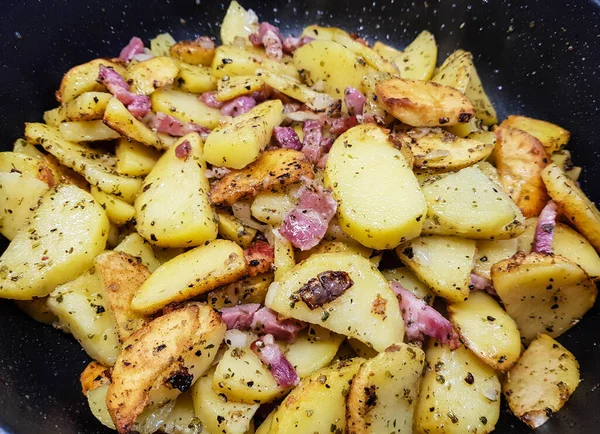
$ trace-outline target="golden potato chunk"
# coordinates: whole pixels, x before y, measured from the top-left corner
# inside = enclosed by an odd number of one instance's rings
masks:
[[[172,46],[170,49],[170,56],[191,65],[201,65],[210,66],[215,55],[215,47],[210,47],[197,41],[180,41]]]
[[[97,92],[106,91],[106,87],[97,81],[99,72],[100,65],[107,67],[111,67],[122,76],[125,76],[125,69],[117,63],[107,59],[96,59],[89,62],[71,68],[64,76],[61,82],[59,90],[55,93],[58,101],[64,104],[68,103],[80,95],[86,92]]]
[[[502,122],[501,126],[507,126],[522,130],[537,138],[542,143],[548,154],[554,153],[567,144],[570,138],[570,133],[565,129],[557,125],[541,120],[520,116],[511,115]]]

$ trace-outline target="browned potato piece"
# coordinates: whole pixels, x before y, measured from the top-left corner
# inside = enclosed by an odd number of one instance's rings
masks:
[[[570,132],[560,126],[541,120],[520,116],[511,115],[502,122],[501,126],[508,126],[522,130],[536,137],[542,144],[549,154],[557,151],[567,144],[570,138]]]
[[[513,413],[525,423],[534,429],[544,424],[552,414],[560,410],[578,386],[580,380],[579,365],[573,354],[548,335],[543,334],[531,343],[518,362],[508,373],[502,385],[503,392],[507,402]]]
[[[126,433],[131,431],[136,420],[146,407],[159,407],[174,399],[188,388],[210,368],[225,334],[226,327],[217,312],[207,305],[199,303],[191,303],[180,309],[173,310],[145,325],[130,336],[123,345],[123,349],[116,361],[112,374],[112,382],[109,386],[106,401],[111,417],[120,433]]]
[[[105,86],[101,84],[97,81],[100,65],[111,67],[123,77],[125,74],[125,69],[117,63],[107,59],[95,59],[86,63],[71,68],[64,76],[61,82],[59,90],[56,93],[56,99],[63,104],[68,103],[78,96],[86,92],[102,91],[106,90]]]
[[[261,191],[280,191],[285,187],[300,181],[302,177],[314,178],[313,166],[302,152],[289,149],[277,149],[264,152],[257,160],[243,169],[233,170],[214,184],[211,189],[210,196],[213,204],[221,206],[229,206],[238,201],[256,196]]]
[[[131,310],[131,301],[139,287],[151,274],[148,270],[137,258],[126,253],[118,252],[106,252],[95,258],[95,264],[96,270],[103,282],[103,295],[108,310],[115,318],[117,333],[121,342],[125,341],[131,334],[147,322],[147,317]]]
[[[199,65],[210,66],[215,55],[215,47],[212,48],[204,46],[198,41],[182,41],[177,43],[170,48],[170,55],[175,58],[192,65]]]
[[[413,126],[429,127],[440,126],[449,126],[469,122],[474,115],[474,109],[470,101],[460,92],[450,87],[431,82],[397,78],[378,82],[376,88],[376,95],[387,111],[404,123]]]
[[[526,254],[519,252],[511,258],[497,263],[490,269],[493,285],[508,314],[513,318],[519,329],[523,341],[528,344],[540,333],[546,333],[553,337],[558,337],[576,324],[594,304],[598,291],[595,284],[583,269],[573,262],[562,256],[537,253]]]
[[[540,173],[550,162],[550,158],[539,140],[524,131],[505,126],[495,129],[497,140],[492,156],[495,160],[501,185],[521,210],[526,218],[538,215],[546,204],[549,198]]]
[[[80,381],[83,395],[87,395],[88,391],[110,384],[111,373],[109,368],[96,361],[91,361],[80,375]]]
[[[237,282],[226,285],[214,290],[207,294],[207,302],[216,309],[220,309],[224,307],[231,307],[239,304],[256,303],[264,304],[265,299],[269,286],[273,281],[274,277],[272,273],[265,273],[254,276],[247,277]]]
[[[542,178],[550,196],[557,204],[560,211],[569,219],[594,247],[598,251],[600,251],[600,212],[595,205],[587,197],[574,181],[567,176],[556,164],[551,164],[542,171]]]

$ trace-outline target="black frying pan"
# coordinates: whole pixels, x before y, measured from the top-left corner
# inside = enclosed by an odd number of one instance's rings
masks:
[[[243,5],[254,9],[263,20],[281,24],[283,33],[295,32],[311,22],[337,26],[402,48],[424,28],[433,32],[439,44],[440,60],[459,47],[473,52],[479,72],[501,119],[510,114],[525,114],[555,122],[571,131],[575,163],[584,167],[583,186],[593,200],[600,201],[599,126],[600,73],[597,63],[600,58],[600,5],[598,0],[467,1],[451,0],[363,0],[263,1],[241,0]],[[13,140],[22,135],[24,121],[39,121],[43,111],[58,105],[53,97],[63,73],[72,66],[99,56],[117,56],[120,49],[134,34],[148,40],[158,33],[169,31],[177,40],[207,34],[216,36],[228,1],[190,0],[3,0],[0,33],[0,140],[3,150],[9,150]],[[7,301],[0,301],[0,430],[18,433],[86,433],[109,432],[94,419],[81,392],[78,378],[89,359],[75,340],[49,327],[34,322]],[[559,339],[577,358],[581,365],[582,383],[566,406],[537,432],[544,433],[591,433],[600,430],[600,344],[600,309],[596,308],[575,327]],[[505,410],[497,427],[499,433],[524,433],[530,430]]]

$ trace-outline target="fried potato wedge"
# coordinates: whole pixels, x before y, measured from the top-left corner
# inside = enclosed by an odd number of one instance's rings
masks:
[[[33,319],[43,324],[52,325],[58,321],[58,319],[47,306],[47,297],[40,298],[29,300],[15,300],[15,305]]]
[[[198,303],[191,303],[180,309],[173,310],[143,326],[126,340],[112,372],[112,382],[109,387],[106,400],[111,417],[120,433],[130,432],[137,418],[145,408],[158,406],[176,398],[180,393],[185,391],[208,370],[224,337],[226,327],[218,314],[209,306]]]
[[[519,331],[515,322],[489,294],[479,291],[473,291],[466,301],[449,304],[448,309],[449,317],[464,344],[483,361],[495,369],[503,372],[509,370],[517,361],[521,353],[521,343]]]
[[[130,85],[130,90],[135,93],[145,95],[151,95],[155,90],[173,83],[178,75],[179,71],[178,63],[170,57],[164,56],[160,56],[139,62],[131,62],[128,67],[126,73],[126,77]]]
[[[216,238],[218,231],[218,220],[208,197],[209,184],[205,175],[206,165],[204,161],[200,136],[196,133],[190,133],[178,140],[158,161],[145,179],[142,188],[135,201],[136,221],[136,228],[139,234],[154,245],[165,247],[189,247],[201,245]]]
[[[296,264],[294,248],[291,242],[281,235],[278,231],[268,227],[265,234],[269,242],[273,247],[274,251],[273,265],[275,281],[280,281],[287,272],[293,268]]]
[[[111,93],[91,91],[83,93],[67,103],[63,104],[59,109],[60,122],[85,121],[100,120],[103,118],[104,112],[108,103],[112,97]]]
[[[591,244],[581,235],[567,225],[560,223],[556,223],[552,244],[552,250],[554,254],[562,256],[570,260],[578,265],[594,280],[600,279],[600,257]],[[538,218],[530,218],[525,223],[526,230],[514,241],[518,244],[518,250],[527,254],[531,252],[535,232]]]
[[[75,279],[55,288],[47,299],[47,306],[58,319],[56,324],[59,329],[71,333],[91,358],[107,366],[113,366],[120,351],[120,342],[116,330],[116,324],[114,319],[107,309],[107,302],[103,297],[102,284],[98,276],[92,268]]]
[[[289,317],[316,324],[340,334],[358,339],[381,351],[396,342],[401,342],[404,334],[404,325],[396,298],[388,283],[378,271],[373,268],[369,260],[358,254],[350,252],[316,254],[297,265],[285,275],[282,280],[271,285],[265,301],[266,305],[284,317]],[[298,292],[309,280],[326,271],[342,271],[347,273],[353,284],[334,300],[312,309],[301,299]]]
[[[224,240],[215,240],[204,245],[188,251],[163,264],[141,285],[132,301],[131,308],[138,312],[148,314],[154,313],[170,303],[184,301],[214,289],[217,287],[237,281],[246,274],[246,264],[242,249],[232,241]]]
[[[560,150],[555,152],[550,155],[552,163],[553,163],[560,167],[566,173],[568,177],[577,182],[583,169],[579,166],[574,166],[571,157],[571,152],[565,149]]]
[[[264,85],[264,81],[261,76],[234,76],[220,79],[217,84],[217,90],[216,97],[218,101],[228,101],[240,96],[247,95],[262,89]]]
[[[452,87],[462,93],[466,93],[469,83],[473,66],[473,58],[472,54],[463,50],[459,49],[449,55],[439,68],[431,80],[432,81],[441,85]]]
[[[19,231],[26,227],[29,220],[42,197],[49,189],[48,185],[40,180],[33,177],[28,174],[15,172],[12,173],[0,172],[0,233],[9,240],[13,239]]]
[[[379,54],[382,57],[392,63],[402,52],[399,50],[378,40],[373,44],[373,50]]]
[[[251,215],[257,220],[275,227],[281,225],[284,219],[285,215],[295,207],[296,203],[294,199],[294,187],[277,192],[267,191],[259,192],[254,198],[251,205]]]
[[[144,176],[149,174],[161,155],[157,150],[141,143],[122,138],[119,139],[115,148],[116,164],[116,169],[119,174],[127,176]]]
[[[27,155],[17,152],[0,152],[0,172],[19,174],[23,174],[41,181],[49,187],[53,187],[60,183],[62,175],[56,164],[50,161],[46,155],[39,158]]]
[[[104,253],[95,258],[94,262],[96,271],[102,281],[103,295],[108,310],[115,319],[119,338],[122,343],[135,331],[147,323],[148,319],[131,309],[131,301],[140,286],[152,273],[134,257],[126,253],[112,251]]]
[[[330,40],[315,40],[297,49],[293,55],[295,68],[300,71],[304,82],[309,86],[313,87],[319,83],[323,91],[332,97],[338,99],[343,99],[345,88],[349,86],[362,90],[361,81],[364,76],[370,73],[377,72],[363,58],[355,54],[352,50],[337,42]],[[337,72],[332,75],[332,71]]]
[[[337,216],[343,231],[366,247],[377,249],[388,249],[393,248],[403,241],[418,236],[422,228],[422,218],[426,212],[426,203],[413,173],[401,152],[392,143],[388,138],[388,131],[372,124],[364,124],[350,129],[336,139],[329,153],[324,178],[324,185],[331,190],[338,204]]]
[[[449,126],[468,122],[474,115],[473,106],[465,96],[453,88],[435,83],[417,80],[401,79],[396,78],[379,82],[376,88],[377,98],[386,110],[403,123],[417,127]]]
[[[402,287],[410,291],[417,297],[426,303],[432,305],[434,301],[434,295],[427,285],[420,280],[410,269],[406,267],[390,269],[381,271],[383,275],[388,281],[400,283]]]
[[[197,65],[210,66],[215,55],[215,47],[209,47],[197,41],[186,40],[175,43],[170,49],[170,56],[191,65]]]
[[[514,319],[520,331],[523,342],[528,344],[540,333],[546,333],[552,337],[558,337],[578,322],[585,313],[593,306],[598,292],[595,284],[581,267],[562,256],[537,253],[524,254],[520,253],[511,258],[497,263],[492,267],[491,274],[493,285],[508,314]]]
[[[218,232],[221,237],[235,242],[243,248],[247,248],[253,240],[258,230],[244,225],[237,218],[227,211],[220,210],[216,212],[218,220]]]
[[[520,419],[533,429],[537,428],[544,424],[552,414],[560,410],[576,389],[580,380],[579,365],[573,354],[566,349],[559,343],[547,335],[541,334],[532,342],[516,365],[508,372],[502,385],[503,393],[512,412]]]
[[[456,237],[435,235],[420,237],[398,246],[395,251],[402,262],[415,273],[417,277],[428,285],[434,293],[452,302],[457,302],[465,300],[469,294],[470,275],[472,268],[476,245],[475,241]]]
[[[420,128],[407,131],[397,136],[411,151],[414,158],[414,167],[418,169],[441,171],[447,171],[458,170],[474,164],[487,158],[492,153],[493,145],[468,138],[461,138],[439,128]]]
[[[415,413],[415,431],[419,433],[460,434],[467,432],[488,433],[493,431],[500,414],[500,397],[501,389],[499,380],[493,369],[480,360],[471,352],[463,346],[453,351],[431,339],[426,351],[426,369],[420,385],[420,392]]]
[[[245,10],[237,1],[233,0],[230,3],[222,23],[220,32],[221,40],[224,45],[232,44],[236,37],[247,39],[250,34],[257,32],[259,27],[258,18],[254,12]]]
[[[138,233],[134,232],[125,237],[114,249],[117,252],[121,252],[126,253],[134,257],[151,272],[153,272],[161,265],[160,261],[156,258],[155,254],[150,244],[146,241]]]
[[[188,64],[180,62],[179,65],[180,70],[176,81],[180,89],[186,92],[198,94],[210,91],[213,91],[217,89],[217,79],[213,76],[210,68],[203,66],[188,65]]]
[[[518,250],[525,251],[521,246],[521,241],[517,241],[527,232],[527,221],[524,225],[525,231],[517,238],[505,240],[478,240],[477,242],[476,253],[473,271],[477,274],[488,279],[491,279],[491,267],[495,264],[514,255]],[[530,245],[528,249],[532,249]]]
[[[346,361],[339,361],[331,366],[319,370],[309,377],[302,380],[300,384],[285,398],[274,415],[272,424],[269,433],[274,434],[329,432],[345,432],[346,425],[345,416],[345,401],[349,385],[364,360],[356,358]]]
[[[104,250],[108,234],[109,223],[104,212],[90,194],[74,186],[65,185],[45,194],[36,210],[30,217],[29,225],[18,232],[0,258],[0,297],[25,300],[48,295],[55,287],[75,278],[92,266],[93,258]]]
[[[87,395],[89,391],[91,391],[103,386],[110,384],[111,380],[111,369],[96,361],[91,361],[80,375],[80,381],[82,389],[82,394]]]
[[[254,75],[258,69],[266,69],[273,72],[299,79],[299,74],[290,57],[286,56],[280,61],[268,58],[263,49],[256,48],[252,46],[240,47],[232,45],[222,45],[216,49],[211,68],[212,74],[217,78],[221,79],[226,76],[245,76]]]
[[[225,307],[231,307],[239,304],[256,303],[264,304],[264,302],[269,286],[273,281],[273,274],[269,273],[265,273],[254,276],[248,276],[238,281],[213,290],[207,294],[207,303],[216,309],[221,309]]]
[[[598,251],[600,251],[600,212],[594,203],[590,201],[577,184],[571,179],[556,165],[551,164],[542,171],[542,178],[550,196],[558,205],[559,211],[569,219],[594,247]]]
[[[109,127],[129,140],[141,143],[145,145],[153,147],[159,150],[165,148],[158,135],[152,130],[139,120],[134,117],[125,106],[116,98],[112,98],[107,105],[104,115],[103,122]]]
[[[57,100],[64,104],[68,103],[77,97],[87,92],[99,92],[106,91],[105,86],[97,82],[100,66],[111,67],[123,77],[126,73],[124,68],[118,64],[108,59],[96,59],[89,62],[71,68],[64,76],[61,82],[60,87],[56,94]]]
[[[151,97],[152,106],[153,110],[169,115],[185,123],[193,123],[208,128],[214,128],[218,126],[221,115],[220,110],[208,106],[201,102],[196,95],[173,89],[168,88],[161,89],[153,93]]]
[[[524,131],[505,126],[495,129],[497,141],[492,155],[495,161],[501,185],[519,207],[525,217],[537,216],[549,200],[548,194],[541,176],[542,171],[550,162],[550,158],[539,140]]]
[[[259,407],[259,403],[247,404],[230,401],[226,399],[213,390],[212,384],[215,369],[213,368],[207,373],[195,382],[192,389],[194,412],[201,422],[203,427],[209,430],[210,433],[237,434],[244,434],[248,431],[254,415]]]
[[[83,145],[67,141],[61,135],[57,129],[38,123],[26,123],[25,136],[30,143],[40,145],[58,159],[60,163],[72,169],[81,175],[91,184],[97,186],[103,191],[121,198],[130,204],[141,186],[141,179],[123,176],[117,173],[115,167],[115,157],[109,154],[101,152]]]
[[[359,434],[393,432],[412,432],[413,416],[417,401],[420,379],[424,367],[425,353],[419,348],[402,343],[392,346],[372,359],[364,362],[353,379],[346,403],[346,432],[350,434]]]
[[[113,140],[120,137],[119,133],[104,124],[102,120],[94,120],[90,121],[83,121],[63,122],[59,124],[59,130],[62,136],[67,140],[74,142],[88,142]]]
[[[107,194],[95,186],[91,186],[91,193],[94,198],[105,211],[108,218],[111,223],[117,226],[122,226],[130,222],[134,221],[135,215],[135,209],[132,205],[113,195]]]
[[[204,147],[205,159],[211,164],[236,169],[241,169],[255,161],[270,141],[274,127],[280,125],[283,120],[283,105],[280,100],[271,100],[262,103],[245,113],[236,117],[213,130],[207,138]]]
[[[425,30],[420,33],[403,51],[398,53],[393,59],[393,63],[399,71],[402,78],[420,80],[429,80],[433,75],[435,68],[438,54],[437,45],[434,36],[429,32]]]
[[[304,378],[312,374],[319,369],[327,365],[333,360],[345,338],[343,335],[338,334],[316,325],[313,325],[299,332],[297,339],[292,343],[288,344],[285,350],[285,355],[292,365],[300,378]]]
[[[520,210],[509,196],[491,180],[478,167],[468,167],[432,182],[429,182],[422,186],[422,191],[428,204],[428,214],[423,226],[423,233],[430,233],[444,235],[453,235],[476,239],[503,239],[512,238],[521,231],[524,218]]]
[[[549,155],[557,151],[567,144],[570,138],[570,132],[563,128],[555,124],[541,120],[521,116],[511,115],[502,122],[501,126],[506,126],[522,130],[537,138],[542,144]]]
[[[229,206],[241,200],[252,198],[262,192],[270,191],[275,192],[280,191],[293,184],[300,182],[303,177],[310,179],[314,178],[313,166],[302,152],[289,149],[282,148],[265,151],[255,162],[240,170],[233,170],[211,186],[210,196],[212,203],[218,206]]]
[[[318,245],[311,249],[306,251],[301,251],[299,250],[295,252],[295,258],[297,263],[313,255],[325,253],[343,252],[346,251],[356,253],[361,255],[368,259],[372,256],[373,250],[357,244],[349,244],[339,241],[331,241],[323,240]]]

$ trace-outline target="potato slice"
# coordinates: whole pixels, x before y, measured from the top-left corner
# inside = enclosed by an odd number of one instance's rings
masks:
[[[473,271],[477,274],[488,279],[491,279],[491,267],[495,264],[514,255],[519,250],[524,250],[519,245],[516,239],[509,239],[507,240],[478,240],[477,242],[476,253]],[[527,225],[527,221],[524,226],[525,228]],[[523,236],[522,233],[519,238]]]
[[[95,120],[91,121],[85,121],[63,122],[59,124],[59,130],[62,136],[67,140],[74,142],[106,141],[116,139],[120,137],[119,133],[104,124],[102,120]]]
[[[537,216],[546,204],[549,198],[541,176],[542,170],[550,163],[550,159],[539,140],[525,132],[506,126],[502,126],[495,130],[497,142],[492,155],[496,163],[501,185],[522,211],[525,217]]]
[[[313,325],[299,333],[297,339],[292,343],[287,345],[285,352],[286,357],[294,367],[300,378],[304,378],[312,374],[319,369],[327,365],[333,360],[345,338],[343,335],[337,334],[316,325]]]
[[[464,301],[469,295],[470,274],[472,269],[476,245],[475,241],[449,236],[425,236],[412,240],[397,247],[396,252],[401,261],[409,268],[438,295],[452,302]]]
[[[397,136],[412,152],[414,159],[414,167],[418,169],[442,171],[458,170],[474,164],[487,158],[492,153],[493,145],[468,138],[461,138],[439,128],[419,128],[407,131]]]
[[[553,163],[560,167],[567,175],[570,178],[574,181],[578,181],[582,171],[582,168],[579,166],[574,166],[571,157],[571,153],[567,150],[563,149],[553,153],[550,155],[552,163]]]
[[[268,191],[258,192],[254,199],[251,206],[251,211],[252,217],[261,222],[274,226],[279,226],[283,222],[285,215],[295,207],[296,203],[292,196],[291,192],[285,191],[274,192]]]
[[[107,400],[108,409],[119,432],[127,432],[132,428],[135,421],[145,408],[159,406],[173,399],[192,386],[193,382],[208,370],[224,337],[226,327],[218,314],[209,306],[198,303],[191,303],[180,309],[173,310],[147,324],[130,336],[125,342],[112,373],[112,382],[108,389]]]
[[[105,211],[109,221],[117,226],[121,226],[133,221],[135,217],[135,208],[131,205],[117,197],[116,196],[105,193],[97,187],[93,186],[91,188],[91,193],[94,198]]]
[[[533,253],[527,255],[520,253],[509,259],[499,262],[492,267],[491,273],[493,285],[507,312],[515,321],[520,330],[522,339],[526,344],[530,342],[540,333],[546,332],[552,337],[557,337],[576,324],[593,305],[597,296],[597,287],[581,267],[562,256]]]
[[[139,120],[134,117],[125,106],[116,98],[112,98],[108,104],[105,111],[103,120],[106,125],[123,136],[132,141],[139,142],[157,149],[162,149],[165,147],[156,133]]]
[[[27,123],[25,133],[27,140],[31,143],[41,145],[64,165],[74,170],[85,178],[90,184],[98,186],[104,192],[118,196],[130,204],[141,186],[141,180],[137,178],[126,177],[118,174],[115,169],[115,157],[82,145],[65,140],[55,128],[39,123]]]
[[[187,92],[199,94],[217,89],[217,79],[213,76],[210,67],[190,65],[186,63],[180,62],[179,65],[180,70],[176,81],[180,89]]]
[[[238,281],[219,288],[207,294],[207,303],[216,309],[221,309],[225,307],[231,307],[239,304],[254,303],[264,304],[264,302],[269,286],[273,281],[273,274],[269,273],[265,273],[254,276],[249,276]]]
[[[256,76],[235,76],[231,77],[225,77],[218,81],[216,97],[218,101],[228,101],[240,96],[250,94],[263,88],[264,84],[262,77]]]
[[[275,408],[259,426],[256,430],[254,434],[268,434],[270,433],[270,429],[272,425],[273,418],[277,410],[277,408]]]
[[[364,360],[356,358],[348,361],[340,361],[331,366],[317,371],[309,377],[301,381],[300,385],[293,390],[283,401],[273,417],[270,434],[345,432],[346,425],[345,416],[345,402],[348,386]]]
[[[266,69],[273,72],[299,79],[300,77],[296,68],[289,57],[285,55],[281,61],[274,60],[267,57],[264,50],[250,46],[243,47],[223,45],[217,48],[213,60],[211,67],[212,73],[215,77],[221,79],[227,76],[245,76],[254,75],[258,69]]]
[[[105,109],[112,96],[110,93],[104,92],[85,92],[67,103],[62,105],[59,109],[60,122],[84,121],[101,120],[103,117]]]
[[[102,294],[102,284],[98,275],[92,269],[65,284],[59,286],[48,296],[47,305],[52,313],[58,317],[57,327],[72,334],[91,358],[107,366],[113,366],[120,351],[120,344],[116,330],[116,324],[114,319],[107,309],[107,303]]]
[[[218,232],[221,237],[235,242],[245,249],[251,244],[257,232],[256,229],[245,226],[235,217],[230,213],[222,210],[217,212],[218,224]]]
[[[557,204],[560,212],[568,218],[594,247],[598,251],[600,251],[600,213],[594,203],[590,201],[574,181],[569,178],[558,166],[551,164],[542,171],[542,178],[550,196]]]
[[[87,395],[91,391],[103,386],[110,384],[110,377],[111,369],[95,361],[91,361],[80,375],[80,381],[83,395]]]
[[[454,235],[472,238],[504,239],[511,238],[520,232],[524,217],[519,209],[508,195],[492,181],[478,167],[468,167],[423,186],[422,191],[427,201],[429,209],[424,225],[423,232],[444,235]]]
[[[266,151],[255,161],[243,169],[232,171],[214,183],[211,188],[210,196],[213,203],[219,206],[229,206],[241,200],[252,198],[261,192],[281,190],[290,185],[300,182],[303,177],[310,179],[314,178],[313,166],[302,152],[283,148]],[[269,219],[268,223],[275,224]]]
[[[411,126],[422,127],[449,126],[468,122],[474,115],[474,110],[470,101],[462,94],[453,88],[435,83],[415,80],[393,78],[389,80],[382,81],[377,84],[376,90],[377,98],[387,111],[402,122]]]
[[[172,58],[165,56],[159,56],[143,61],[130,63],[126,72],[126,78],[130,83],[130,90],[135,93],[145,95],[151,95],[155,90],[173,83],[179,72],[179,68],[177,62]]]
[[[153,252],[151,245],[142,238],[138,233],[134,232],[126,236],[114,249],[115,251],[129,254],[139,260],[150,272],[154,272],[160,265],[160,263]]]
[[[436,64],[438,51],[436,42],[434,36],[429,32],[425,30],[420,33],[404,50],[394,57],[393,63],[400,73],[401,77],[406,79],[429,80],[433,75]]]
[[[237,1],[233,0],[230,3],[222,23],[220,31],[221,40],[224,45],[232,44],[236,37],[247,39],[249,35],[258,31],[258,18],[252,10],[248,11],[241,6]]]
[[[431,80],[436,83],[453,88],[464,94],[468,87],[473,66],[473,57],[471,53],[460,49],[450,54],[442,64]]]
[[[15,300],[15,305],[33,319],[43,324],[52,325],[58,321],[58,317],[54,315],[47,305],[47,297],[30,300]]]
[[[210,48],[199,42],[194,40],[195,41],[181,41],[173,45],[170,49],[170,55],[174,58],[181,60],[181,61],[191,65],[197,65],[210,66],[215,55],[215,48]]]
[[[415,431],[420,433],[461,434],[467,432],[488,433],[493,431],[500,414],[500,383],[494,370],[480,360],[464,346],[453,351],[431,339],[426,352],[426,369],[421,383],[419,397],[415,414]]]
[[[62,181],[62,174],[57,165],[50,161],[48,157],[43,155],[39,158],[16,152],[0,152],[0,172],[23,174],[27,176],[44,182],[49,187],[54,187]]]
[[[125,68],[116,63],[106,59],[95,59],[91,61],[71,68],[64,76],[61,82],[60,87],[56,94],[57,100],[64,104],[68,103],[77,97],[87,92],[99,92],[106,91],[106,87],[97,81],[100,65],[112,68],[121,75],[125,76]]]
[[[145,180],[141,192],[135,200],[136,224],[137,231],[147,240],[155,245],[167,247],[188,247],[201,245],[216,238],[218,222],[208,197],[209,183],[204,173],[206,168],[202,153],[202,145],[200,137],[196,132],[183,137],[161,157]]]
[[[106,307],[115,319],[118,337],[122,343],[134,332],[145,324],[149,319],[131,309],[131,301],[139,287],[151,274],[145,266],[138,262],[137,258],[126,253],[114,252],[105,252],[94,259],[96,271],[101,279],[103,299],[106,300]]]
[[[552,414],[560,410],[576,389],[580,380],[579,365],[573,354],[566,349],[559,343],[547,335],[541,334],[532,342],[516,365],[509,371],[502,385],[504,395],[510,408],[515,415],[533,429],[537,428],[544,424]]]
[[[30,144],[24,139],[17,139],[13,145],[13,152],[16,153],[23,154],[27,156],[40,159],[44,158],[45,154],[40,151],[34,146]]]
[[[144,176],[149,174],[161,155],[157,150],[140,143],[121,138],[118,142],[115,148],[116,162],[116,169],[119,174],[129,176]]]
[[[537,138],[543,145],[547,153],[551,154],[559,150],[568,143],[570,136],[569,131],[557,125],[541,120],[521,116],[511,115],[502,122],[501,126],[507,126],[522,130]]]
[[[270,286],[265,303],[269,307],[284,317],[290,317],[316,324],[340,334],[355,338],[369,344],[378,351],[382,351],[393,343],[402,341],[404,333],[404,325],[396,298],[388,283],[378,271],[373,269],[369,260],[360,255],[349,252],[315,254],[294,267],[281,281]],[[299,298],[297,291],[312,278],[325,271],[345,271],[353,282],[352,286],[336,299],[312,310]]]
[[[0,297],[24,300],[46,296],[57,286],[75,278],[90,267],[94,257],[104,250],[108,233],[108,220],[104,212],[90,194],[74,186],[65,185],[43,196],[39,206],[30,218],[30,224],[26,229],[18,232],[0,258]]]
[[[302,73],[303,80],[309,86],[318,86],[333,98],[339,99],[343,98],[346,87],[351,86],[361,90],[361,81],[364,76],[375,71],[363,58],[358,56],[350,49],[339,43],[329,40],[315,40],[297,49],[293,55],[295,68]]]
[[[363,363],[352,381],[346,404],[346,432],[351,434],[395,432],[412,432],[413,422],[413,416],[417,401],[419,385],[424,365],[425,353],[419,348],[402,343],[394,346]]]
[[[415,177],[402,154],[388,139],[387,131],[372,124],[365,124],[350,129],[339,137],[330,150],[324,177],[324,185],[333,191],[333,195],[339,205],[337,213],[341,228],[350,236],[368,248],[387,249],[395,247],[401,242],[419,235],[422,227],[422,218],[426,211],[426,204]]]
[[[242,434],[246,433],[250,426],[253,416],[260,406],[256,403],[252,404],[247,404],[235,402],[231,402],[213,390],[212,384],[215,369],[213,368],[196,382],[192,388],[193,404],[195,413],[202,423],[202,426],[207,429],[212,433],[237,434]]]
[[[392,63],[402,52],[399,50],[389,45],[385,44],[380,41],[375,41],[372,48],[376,52],[382,57]]]
[[[503,372],[509,370],[517,361],[521,353],[521,343],[519,331],[515,322],[489,294],[479,291],[473,291],[466,301],[455,303],[448,305],[449,318],[460,336],[463,343],[483,361],[495,369]]]
[[[151,99],[153,110],[172,116],[186,123],[191,122],[198,125],[212,129],[218,126],[221,115],[220,110],[208,106],[201,102],[196,95],[172,89],[160,89],[152,94]]]
[[[372,256],[373,250],[357,244],[349,244],[339,241],[331,241],[323,240],[315,247],[306,251],[301,251],[299,250],[295,252],[296,263],[304,260],[313,255],[325,253],[344,252],[351,252],[359,254],[368,259]]]
[[[132,301],[131,308],[138,312],[148,314],[154,313],[170,303],[184,301],[209,291],[220,286],[237,281],[246,273],[246,265],[242,249],[232,241],[222,240],[215,240],[180,255],[162,265],[141,285]]]
[[[554,254],[562,256],[570,260],[580,266],[592,279],[597,280],[600,278],[600,257],[593,247],[584,237],[568,226],[561,223],[557,223],[554,229],[554,233],[552,245],[552,250]],[[531,218],[526,221],[525,225],[526,229],[515,241],[518,245],[518,250],[527,254],[531,252],[535,232],[538,218]]]
[[[287,272],[293,268],[296,264],[294,248],[291,242],[282,236],[279,232],[268,227],[264,234],[274,249],[274,257],[273,261],[274,277],[275,281],[280,281]]]
[[[270,141],[273,129],[283,121],[283,106],[280,100],[271,100],[260,104],[249,111],[214,129],[207,138],[204,147],[206,159],[210,164],[237,169],[241,169],[256,160]]]
[[[382,271],[383,276],[389,281],[399,283],[406,289],[413,293],[417,297],[426,303],[432,305],[434,301],[434,295],[427,285],[425,284],[408,268],[403,267],[403,268],[390,269]]]
[[[17,234],[19,230],[27,227],[29,219],[33,213],[43,195],[47,192],[49,188],[47,184],[27,174],[15,172],[11,173],[0,172],[0,233],[5,236],[8,240],[12,240]]]

